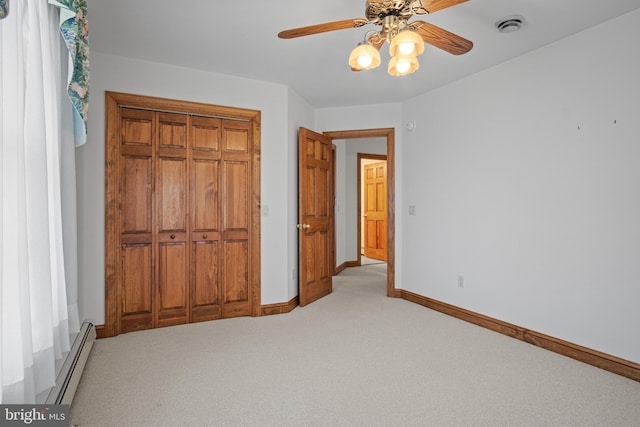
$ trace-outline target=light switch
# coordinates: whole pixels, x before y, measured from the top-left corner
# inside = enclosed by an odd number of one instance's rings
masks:
[[[409,215],[414,216],[416,215],[416,206],[414,205],[409,205],[408,210]]]

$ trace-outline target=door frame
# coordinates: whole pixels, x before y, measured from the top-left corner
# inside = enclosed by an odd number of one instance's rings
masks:
[[[357,180],[357,212],[358,216],[357,227],[357,238],[358,250],[357,261],[358,265],[361,265],[361,255],[362,231],[362,208],[363,210],[362,201],[362,188],[363,184],[362,179],[362,160],[371,160],[386,161],[388,170],[388,164],[387,155],[373,154],[361,153],[357,153],[357,169],[358,173]],[[388,181],[386,176],[385,179],[388,192]]]
[[[120,334],[121,291],[119,287],[119,245],[118,222],[120,221],[118,205],[120,186],[118,174],[118,157],[120,140],[119,125],[119,108],[125,107],[208,116],[247,121],[252,134],[251,145],[250,197],[248,282],[249,286],[249,311],[251,316],[262,316],[261,300],[260,223],[261,217],[260,210],[260,180],[261,112],[256,110],[138,95],[106,91],[105,96],[106,119],[105,124],[105,318],[104,331],[100,337],[110,337]]]
[[[333,140],[344,140],[370,138],[386,138],[387,146],[387,296],[392,297],[399,297],[400,293],[395,287],[395,153],[394,149],[395,145],[395,128],[379,128],[377,129],[345,130],[339,131],[327,131],[323,133]],[[358,249],[358,259],[360,262],[360,255]]]

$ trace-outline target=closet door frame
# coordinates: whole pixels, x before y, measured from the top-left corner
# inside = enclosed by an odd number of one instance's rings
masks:
[[[121,302],[122,298],[120,285],[122,281],[120,264],[120,231],[119,196],[121,186],[118,167],[120,151],[120,107],[126,107],[165,112],[170,112],[215,117],[249,122],[251,133],[250,146],[250,181],[249,256],[250,262],[248,267],[249,307],[250,316],[261,316],[260,251],[260,134],[261,112],[256,110],[222,106],[108,91],[105,94],[106,113],[105,134],[105,322],[101,337],[108,337],[118,335],[120,330]]]

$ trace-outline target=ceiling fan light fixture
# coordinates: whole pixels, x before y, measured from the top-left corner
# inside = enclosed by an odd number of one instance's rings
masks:
[[[419,69],[419,63],[416,56],[411,55],[407,56],[397,55],[392,57],[388,65],[388,73],[393,76],[402,76],[413,73]]]
[[[416,56],[422,54],[424,51],[424,43],[421,37],[414,31],[410,29],[404,29],[395,36],[390,43],[389,52],[392,57],[399,55],[412,55]]]
[[[377,49],[367,43],[359,43],[357,47],[353,49],[349,57],[349,65],[352,69],[359,70],[366,70],[375,68],[380,65],[381,61],[380,55]]]

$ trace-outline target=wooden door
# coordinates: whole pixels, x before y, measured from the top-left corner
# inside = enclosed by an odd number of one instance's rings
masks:
[[[191,247],[191,322],[222,318],[222,304],[219,290],[221,281],[220,255],[221,239],[220,214],[220,171],[222,128],[222,120],[218,118],[196,116],[191,118],[191,131],[190,135],[192,151],[191,162],[191,185],[192,189],[190,237]]]
[[[224,196],[223,208],[221,212],[221,280],[221,295],[223,311],[223,317],[230,317],[250,315],[249,294],[249,277],[248,273],[250,264],[249,243],[250,217],[250,178],[250,143],[249,124],[245,122],[229,120],[224,120],[222,129],[221,164],[221,177],[220,181],[221,191]]]
[[[189,269],[188,252],[188,204],[189,196],[187,152],[188,148],[188,116],[184,114],[164,113],[156,113],[157,138],[156,183],[155,189],[156,221],[156,255],[155,259],[156,297],[154,327],[166,326],[185,323],[189,321],[188,313]]]
[[[387,211],[386,207],[387,203],[387,179],[386,175],[387,163],[386,161],[364,164],[364,207],[363,211],[364,219],[364,257],[385,261],[387,260]]]
[[[117,234],[116,252],[120,256],[114,258],[114,270],[120,279],[113,285],[121,300],[117,301],[119,328],[123,332],[154,327],[155,275],[153,269],[153,256],[155,243],[153,213],[153,200],[155,167],[154,162],[155,156],[153,142],[156,131],[154,118],[156,113],[147,110],[121,109],[119,129],[120,133],[119,156],[112,164],[119,165],[119,171],[115,169],[113,177],[119,179],[118,203],[120,207],[119,211],[107,217]]]
[[[192,322],[248,315],[260,316],[259,131],[259,112],[254,111],[121,94],[107,93],[106,206],[106,280],[104,337],[124,332]]]
[[[332,140],[328,137],[300,127],[299,134],[299,284],[299,298],[301,307],[325,296],[332,292],[332,273],[334,269],[332,262],[331,250],[333,243],[331,232],[334,217],[333,206],[333,184]]]

